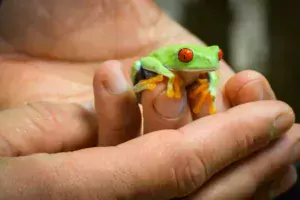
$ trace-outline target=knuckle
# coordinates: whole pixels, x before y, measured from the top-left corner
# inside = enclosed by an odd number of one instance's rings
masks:
[[[52,107],[47,104],[42,103],[38,103],[33,104],[27,104],[25,108],[25,115],[28,121],[26,127],[31,130],[30,131],[35,133],[35,137],[33,138],[36,140],[31,141],[32,145],[32,147],[27,147],[27,150],[25,148],[24,152],[26,155],[26,151],[32,151],[30,149],[44,149],[43,142],[46,142],[47,137],[48,137],[57,131],[62,129],[62,123],[60,115],[62,114],[58,109],[54,111]],[[51,140],[55,140],[55,143],[57,151],[64,151],[66,147],[63,141],[64,140],[58,139],[55,137],[51,137]],[[28,141],[24,141],[24,144],[28,144]],[[29,146],[27,145],[22,145],[25,146]]]
[[[236,160],[242,159],[245,156],[265,146],[270,143],[270,139],[268,138],[269,136],[265,134],[257,133],[253,132],[253,127],[257,126],[256,125],[255,122],[250,124],[245,125],[241,125],[233,130],[237,130],[232,132],[233,140],[231,140],[235,143],[232,145],[234,150],[233,153],[232,157]],[[239,131],[242,130],[244,131]]]
[[[201,154],[198,148],[189,146],[187,142],[185,142],[185,135],[179,130],[175,130],[177,131],[172,131],[171,135],[163,133],[160,139],[161,145],[162,150],[159,152],[163,152],[163,156],[161,156],[161,162],[166,163],[167,170],[171,177],[173,187],[175,188],[179,196],[183,196],[188,194],[192,192],[201,186],[208,177],[207,169],[207,165]]]
[[[239,149],[239,151],[235,151],[236,155],[235,156],[236,159],[240,159],[241,158],[245,155],[247,154],[248,150],[253,149],[250,147],[253,147],[254,143],[256,143],[255,139],[248,133],[243,133],[245,134],[238,134],[235,141],[236,141],[236,149]]]
[[[10,140],[5,134],[5,133],[1,131],[1,126],[0,128],[0,157],[4,157],[19,156],[20,154],[20,149],[12,142]]]
[[[53,112],[51,108],[45,104],[39,103],[41,104],[32,104],[30,103],[25,106],[25,111],[30,121],[31,125],[33,125],[39,131],[43,133],[48,133],[56,129],[61,126],[61,124],[58,118],[58,114],[57,112]]]
[[[46,104],[40,103],[33,104],[27,104],[23,108],[12,112],[16,117],[9,120],[16,120],[14,123],[16,128],[11,127],[9,124],[2,123],[0,129],[0,156],[17,156],[31,154],[31,153],[39,151],[45,147],[45,142],[49,142],[45,136],[48,136],[60,128],[61,124],[59,120],[59,116],[61,112],[55,112],[51,107]],[[58,149],[64,149],[64,144],[55,138],[51,137],[52,140],[55,140]]]

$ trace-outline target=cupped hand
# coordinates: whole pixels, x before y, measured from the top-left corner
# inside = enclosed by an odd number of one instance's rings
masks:
[[[161,84],[155,91],[147,91],[142,94],[142,98],[144,121],[144,134],[153,134],[153,131],[167,129],[172,130],[176,129],[183,130],[179,127],[191,127],[187,129],[192,133],[197,132],[199,128],[202,135],[197,135],[197,140],[204,142],[208,142],[212,139],[210,156],[218,162],[217,151],[226,151],[233,152],[226,144],[231,141],[240,147],[247,147],[256,144],[261,145],[257,152],[239,160],[239,154],[245,153],[241,150],[238,154],[234,155],[236,159],[232,165],[222,169],[194,193],[188,196],[188,199],[248,199],[253,197],[255,199],[268,199],[279,195],[287,191],[296,181],[297,175],[292,163],[296,161],[295,156],[298,134],[300,126],[298,124],[294,125],[288,133],[277,138],[271,128],[268,134],[272,141],[266,142],[263,140],[248,135],[255,126],[260,126],[260,115],[264,115],[266,111],[260,110],[253,102],[264,100],[266,106],[276,99],[267,80],[259,73],[252,71],[243,71],[230,78],[225,86],[224,92],[229,100],[229,104],[236,108],[227,110],[224,115],[221,113],[215,116],[211,116],[195,121],[209,124],[209,126],[203,125],[200,127],[191,124],[185,126],[191,119],[187,102],[176,102],[179,100],[171,100],[159,94],[165,90],[165,85]],[[106,127],[106,130],[99,130],[99,141],[102,146],[113,146],[127,141],[123,136],[132,137],[133,130],[129,128],[138,121],[129,119],[133,116],[139,116],[139,112],[132,112],[130,117],[124,98],[124,94],[133,95],[125,86],[121,96],[116,95],[108,96],[106,90],[100,87],[101,83],[114,82],[114,79],[122,80],[122,72],[116,73],[121,66],[119,62],[114,61],[110,61],[103,64],[97,73],[94,82],[96,99],[96,103],[106,104],[106,106],[96,108],[98,114],[99,124]],[[227,118],[227,114],[236,109],[241,107],[242,105],[248,108],[235,115],[237,122],[236,128],[232,118]],[[276,123],[287,123],[290,118],[283,118],[276,119]],[[251,125],[250,127],[244,125],[243,117],[248,118]],[[229,134],[226,130],[230,127],[235,128],[236,133]],[[252,112],[256,112],[256,116],[253,121],[249,118]],[[123,100],[124,104],[117,103],[110,108],[111,102],[122,102]],[[214,127],[221,127],[214,134]],[[177,117],[169,118],[175,112]],[[126,123],[117,123],[125,121],[117,119],[126,119]],[[163,131],[166,135],[173,131]],[[170,135],[168,140],[172,141],[172,136]],[[217,136],[222,142],[217,142]],[[224,138],[220,138],[224,131]],[[168,146],[168,141],[163,141]],[[156,143],[160,144],[159,138]],[[199,146],[200,149],[205,148]],[[156,150],[160,153],[160,149]]]
[[[0,168],[0,199],[70,199],[171,199],[175,198],[198,199],[248,199],[254,196],[278,195],[293,185],[295,176],[293,169],[288,167],[300,158],[298,138],[299,127],[294,125],[294,115],[292,109],[284,103],[273,100],[252,102],[259,94],[256,85],[251,83],[260,82],[266,84],[262,91],[267,93],[269,88],[262,76],[252,72],[243,72],[231,78],[225,88],[232,102],[239,105],[224,112],[202,118],[179,128],[153,131],[139,137],[140,112],[134,95],[128,87],[121,88],[116,85],[116,77],[126,82],[120,67],[120,62],[110,61],[104,63],[95,75],[94,82],[96,119],[78,104],[59,104],[39,103],[0,112],[0,131],[2,138]],[[99,147],[85,148],[96,141],[94,133],[97,123],[105,125],[106,129],[99,129]],[[153,115],[145,115],[144,124],[153,122],[152,118],[161,116],[153,111]],[[87,125],[81,118],[83,113],[97,121]],[[257,79],[247,80],[249,86],[242,84],[252,73]],[[236,91],[249,93],[245,101],[245,95],[235,95]],[[260,185],[267,187],[260,191]]]
[[[170,19],[150,0],[106,1],[39,1],[29,0],[25,2],[5,1],[0,10],[0,67],[2,71],[0,75],[0,108],[4,109],[26,104],[25,106],[1,112],[0,134],[3,138],[0,147],[2,156],[32,155],[18,158],[6,158],[1,160],[1,175],[0,182],[4,197],[17,197],[22,194],[30,199],[54,195],[69,197],[93,198],[107,199],[123,197],[130,198],[169,198],[195,192],[190,198],[218,199],[232,196],[242,199],[254,195],[260,197],[271,193],[276,195],[286,190],[294,183],[296,175],[293,168],[288,167],[299,157],[296,149],[298,127],[296,124],[286,135],[279,127],[278,136],[283,135],[280,140],[271,146],[266,144],[274,139],[268,131],[273,121],[280,115],[291,110],[280,102],[263,102],[246,104],[220,114],[199,120],[187,126],[193,119],[183,99],[177,101],[166,99],[160,95],[165,87],[162,83],[153,93],[147,92],[143,93],[144,119],[144,133],[152,133],[134,140],[128,141],[140,134],[140,116],[133,93],[122,90],[120,82],[109,79],[110,72],[97,71],[101,63],[110,59],[121,60],[126,77],[132,61],[161,46],[173,43],[202,43],[198,39]],[[257,100],[273,100],[275,97],[266,81],[256,74],[242,73],[235,76],[228,66],[222,61],[220,73],[221,80],[218,98],[218,111],[225,111],[232,105],[238,105]],[[95,79],[96,108],[98,117],[99,135],[95,135],[96,125],[94,117],[77,105],[62,103],[69,102],[84,103],[93,99],[92,77],[96,70],[99,74]],[[97,80],[103,81],[104,74],[106,82],[105,87],[111,83],[113,93],[102,93]],[[102,146],[122,144],[116,147],[103,147],[49,155],[35,153],[54,153],[80,149],[97,145]],[[196,161],[196,182],[183,172],[195,172],[189,160]],[[263,152],[258,152],[245,161],[240,159],[263,147],[268,149]],[[284,130],[290,128],[293,120],[288,117]],[[38,103],[30,104],[39,101],[53,102],[58,104]],[[28,181],[32,181],[30,188],[26,188]],[[268,188],[274,181],[276,187]],[[121,72],[115,71],[114,79]],[[157,131],[162,129],[170,129],[173,131]],[[234,162],[233,167],[224,168]],[[153,149],[157,150],[158,154],[153,154]],[[100,68],[105,69],[106,62]]]

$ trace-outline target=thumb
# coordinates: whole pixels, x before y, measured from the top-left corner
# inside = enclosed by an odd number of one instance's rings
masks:
[[[115,147],[98,147],[76,151],[71,153],[62,153],[55,155],[39,155],[21,158],[12,158],[1,161],[0,172],[0,199],[16,199],[20,196],[33,200],[43,196],[45,200],[51,194],[48,199],[60,199],[61,196],[79,199],[170,199],[187,195],[194,192],[216,173],[232,163],[267,145],[270,141],[281,135],[292,126],[294,118],[291,108],[285,104],[274,101],[265,101],[246,104],[234,108],[229,111],[200,119],[178,130],[166,130],[154,132],[129,141]],[[30,179],[31,185],[27,184]]]
[[[112,60],[102,63],[100,68],[96,72],[93,80],[95,100],[95,108],[99,126],[98,135],[98,146],[113,146],[139,136],[140,135],[141,119],[141,115],[135,95],[131,90],[124,74],[122,70],[123,66],[119,61]]]
[[[61,104],[39,103],[35,103],[25,105],[27,106],[5,110],[0,112],[0,157],[8,156],[9,157],[25,155],[42,152],[51,153],[73,150],[96,144],[97,140],[97,132],[96,134],[97,125],[95,117],[82,107],[76,104]]]

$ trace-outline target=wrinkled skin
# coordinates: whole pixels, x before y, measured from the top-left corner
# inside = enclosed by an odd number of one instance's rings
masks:
[[[9,91],[5,90],[0,95],[0,107],[4,108],[18,105],[26,101],[37,101],[41,100],[52,101],[64,101],[71,102],[86,101],[92,98],[92,92],[91,83],[93,74],[101,62],[112,59],[119,59],[124,63],[126,72],[130,67],[131,63],[136,59],[163,45],[180,42],[201,43],[198,39],[194,37],[169,18],[150,1],[100,1],[92,0],[85,3],[81,1],[72,1],[72,9],[66,9],[70,1],[63,3],[57,0],[49,2],[29,0],[25,2],[13,1],[4,4],[0,13],[0,23],[1,27],[0,38],[0,53],[8,53],[8,56],[29,56],[26,61],[18,62],[6,61],[4,56],[0,66],[2,72],[1,76],[0,89],[9,87]],[[223,63],[223,82],[232,74],[227,65]],[[20,79],[20,75],[26,71],[26,77]],[[53,82],[57,83],[61,87],[53,87]],[[19,90],[19,86],[22,82],[22,91]],[[69,60],[77,63],[70,64]],[[6,86],[9,79],[10,85]],[[12,8],[14,15],[10,12]],[[10,23],[5,23],[9,19]],[[41,15],[37,16],[41,11]]]
[[[151,0],[130,0],[126,1],[116,0],[91,0],[87,1],[75,0],[60,1],[32,0],[21,1],[17,0],[6,0],[0,10],[0,109],[12,108],[21,105],[42,101],[58,103],[70,102],[85,103],[94,98],[94,89],[100,91],[95,80],[99,80],[105,76],[114,77],[108,68],[114,64],[102,63],[107,60],[120,60],[124,66],[123,70],[128,79],[128,71],[133,61],[159,47],[173,43],[194,43],[203,44],[200,40],[193,36],[168,17]],[[242,191],[236,194],[236,199],[246,199],[253,196],[264,200],[275,180],[277,186],[272,192],[276,195],[285,191],[295,182],[295,172],[291,165],[290,161],[279,159],[290,155],[290,147],[297,143],[296,134],[300,128],[296,126],[285,137],[284,144],[270,145],[266,151],[236,163],[233,167],[225,169],[202,187],[189,198],[194,199],[216,199],[225,198],[229,191],[233,192]],[[260,100],[275,100],[275,96],[267,82],[260,74],[249,71],[235,75],[226,63],[222,61],[218,111],[226,111],[229,107]],[[91,137],[83,137],[79,130],[90,131],[83,122],[73,118],[77,114],[84,111],[77,108],[63,106],[63,108],[47,108],[47,114],[60,110],[59,116],[65,119],[62,123],[76,125],[74,129],[64,131],[65,126],[61,126],[62,130],[51,137],[44,139],[36,140],[36,142],[47,141],[45,146],[21,143],[21,147],[14,151],[14,145],[8,152],[1,146],[1,155],[7,156],[28,155],[40,152],[53,153],[93,146],[90,142]],[[160,135],[156,131],[169,128],[176,129],[192,121],[192,117],[188,111],[178,118],[176,111],[178,102],[171,105],[164,100],[157,103],[154,112],[152,102],[155,97],[162,92],[164,85],[160,85],[154,93],[145,93],[143,102],[145,118],[145,133],[154,133],[153,139],[143,143],[141,139],[124,145],[132,159],[136,159],[128,147],[135,143],[137,147],[143,148],[145,143],[156,149],[156,143],[164,150],[165,145],[161,141],[161,137],[167,141],[166,134],[172,131]],[[120,144],[130,139],[117,136],[132,133],[131,137],[136,137],[138,128],[134,122],[139,122],[140,118],[136,116],[136,109],[130,117],[127,112],[116,109],[123,101],[114,97],[105,98],[98,94],[98,100],[96,104],[96,111],[100,114],[99,124],[106,124],[105,129],[99,129],[99,138],[104,139],[94,145],[108,146]],[[274,110],[278,109],[278,113],[286,111],[287,107],[277,102],[271,102],[270,104],[248,105],[218,117],[236,120],[236,114],[241,114],[248,110],[265,109],[262,118],[266,121],[271,121],[276,114]],[[97,151],[86,150],[72,155],[80,161],[87,159],[88,164],[95,160],[94,155],[108,161],[119,156],[121,160],[128,155],[116,154],[116,150],[107,149],[102,150],[108,154],[99,156]],[[12,114],[2,112],[3,119],[11,120],[0,127],[3,133],[18,130],[13,126],[3,126],[19,119],[23,124],[24,115],[31,112],[16,111],[19,118]],[[244,127],[253,127],[255,133],[262,135],[266,133],[266,125],[261,125],[262,129],[258,130],[255,121],[257,113],[253,112],[250,122],[245,123]],[[239,133],[238,121],[234,121],[237,126],[225,131],[226,124],[221,123],[213,130],[230,134]],[[245,153],[253,148],[246,137],[236,139],[237,143]],[[125,116],[131,119],[127,124],[122,124],[122,120],[106,123],[106,113],[111,116]],[[50,158],[42,157],[45,166],[65,158],[69,155],[64,153],[62,157]],[[208,119],[202,126],[205,132],[209,132],[215,124],[210,124]],[[62,179],[64,183],[72,185],[71,175],[67,173]],[[36,119],[36,111],[44,110],[43,106],[35,106],[31,118]],[[41,128],[52,134],[52,129],[47,129],[48,125],[46,120]],[[293,120],[291,116],[281,133],[291,125]],[[83,177],[90,180],[87,185],[100,181],[89,177]],[[182,129],[188,133],[193,131],[192,125]],[[25,165],[31,170],[32,164],[25,159]],[[267,164],[271,162],[275,166],[279,166],[280,170],[275,167],[271,169]],[[272,152],[282,152],[282,156],[273,156]],[[104,106],[108,102],[113,106],[111,110]],[[108,134],[112,129],[115,133],[114,138]],[[198,116],[193,116],[193,119],[201,118],[205,112]],[[244,181],[248,182],[241,188],[239,183]],[[11,144],[15,144],[16,137],[12,137]],[[228,144],[233,140],[224,137]],[[79,194],[89,198],[91,194]],[[79,144],[82,140],[87,141],[84,145]],[[208,160],[213,159],[207,151]],[[175,109],[166,109],[166,104]],[[212,170],[221,167],[212,165]],[[228,156],[231,152],[225,152],[224,157]],[[93,82],[94,72],[98,74]],[[151,154],[148,154],[151,168]],[[98,169],[103,164],[99,161]],[[258,175],[253,178],[253,171]],[[16,173],[12,170],[8,175]],[[16,166],[16,172],[21,170]],[[27,181],[23,179],[18,184]],[[132,185],[139,184],[133,181]],[[280,185],[284,180],[286,184]],[[238,155],[239,149],[235,148]],[[39,180],[34,184],[39,185]],[[60,141],[62,139],[71,141]],[[56,143],[61,142],[61,146]],[[36,161],[33,155],[32,159]]]

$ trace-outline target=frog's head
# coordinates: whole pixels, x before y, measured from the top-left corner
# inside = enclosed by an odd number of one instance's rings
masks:
[[[214,71],[219,69],[219,62],[223,57],[223,53],[221,49],[217,46],[211,46],[207,47],[198,45],[191,44],[189,45],[181,45],[177,46],[176,50],[177,58],[176,57],[177,62],[175,66],[174,65],[174,70],[187,71],[201,71],[205,72]]]

